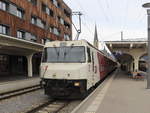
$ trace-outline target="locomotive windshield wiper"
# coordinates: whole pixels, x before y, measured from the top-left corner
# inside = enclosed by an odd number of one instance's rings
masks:
[[[73,43],[70,47],[68,52],[65,51],[64,54],[64,59],[66,56],[71,50],[74,46],[72,45],[74,45]],[[65,49],[66,51],[66,48]]]
[[[57,56],[57,60],[59,57],[59,52],[57,50],[56,46],[54,46]]]

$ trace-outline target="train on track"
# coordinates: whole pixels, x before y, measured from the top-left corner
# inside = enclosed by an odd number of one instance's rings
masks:
[[[76,41],[59,41],[47,42],[45,45],[43,53],[42,60],[40,68],[40,74],[44,88],[46,94],[53,98],[85,98],[89,90],[96,86],[100,83],[100,81],[104,79],[108,73],[112,72],[117,66],[117,61],[112,58],[107,56],[101,51],[96,48],[86,41],[84,40],[80,40]]]

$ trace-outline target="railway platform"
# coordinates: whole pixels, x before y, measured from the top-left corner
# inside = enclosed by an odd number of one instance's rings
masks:
[[[39,85],[40,82],[40,78],[38,77],[33,77],[35,78],[22,79],[24,78],[20,79],[11,81],[7,81],[6,83],[6,81],[0,82],[0,94],[1,94],[13,91],[25,88],[34,86]]]
[[[74,113],[150,113],[149,104],[150,106],[150,90],[148,89],[146,89],[146,80],[140,80],[134,79],[130,77],[124,73],[119,70],[117,70],[114,74],[107,79],[91,94],[78,106],[71,112]]]

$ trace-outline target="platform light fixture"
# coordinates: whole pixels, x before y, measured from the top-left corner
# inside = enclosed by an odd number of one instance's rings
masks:
[[[147,13],[148,23],[147,27],[148,25],[148,63],[147,61],[148,65],[147,80],[147,89],[150,89],[150,3],[146,3],[142,5],[142,7],[147,9]]]

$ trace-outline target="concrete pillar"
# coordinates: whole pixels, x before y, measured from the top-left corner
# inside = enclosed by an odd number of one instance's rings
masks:
[[[128,70],[130,73],[131,69],[131,62],[128,63],[129,67],[128,65]]]
[[[134,62],[132,60],[130,63],[130,72],[133,72],[134,69],[133,68]]]
[[[134,71],[133,64],[134,66],[134,62],[131,62],[130,67],[130,71],[133,72]]]
[[[129,68],[130,64],[131,63],[127,63],[127,72],[131,71],[130,70]]]
[[[138,70],[137,71],[140,69],[139,68],[139,58],[134,58],[134,71]]]
[[[32,63],[32,58],[33,54],[29,54],[31,55],[25,56],[27,57],[28,69],[28,77],[32,77],[33,76]]]
[[[131,72],[131,61],[129,64],[129,72]]]

